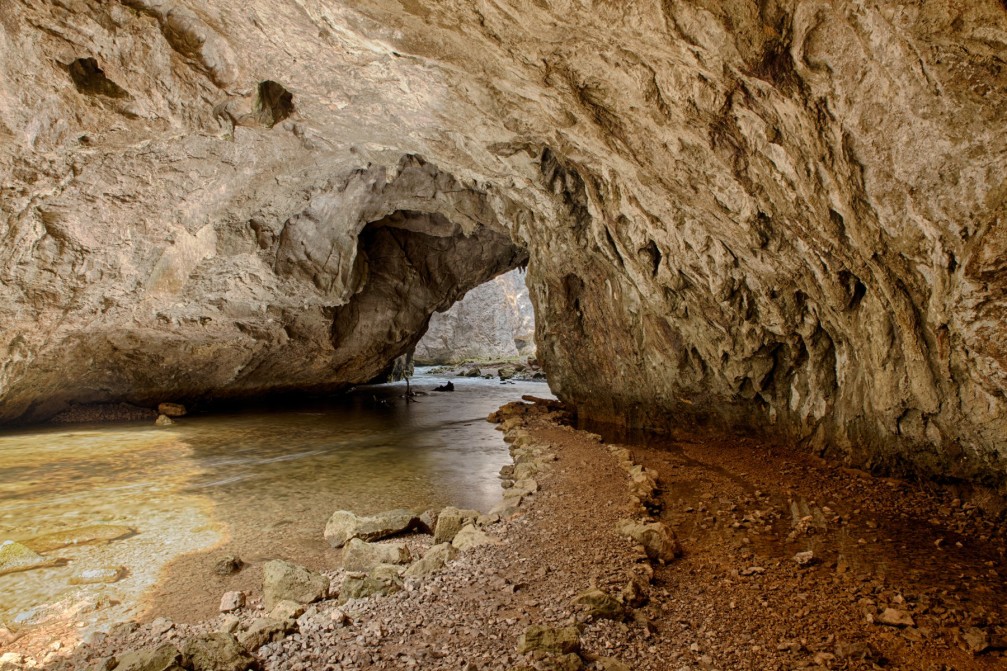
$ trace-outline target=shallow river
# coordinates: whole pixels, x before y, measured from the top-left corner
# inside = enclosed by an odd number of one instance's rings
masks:
[[[64,427],[0,434],[0,539],[39,543],[38,536],[90,527],[107,533],[109,525],[135,533],[110,542],[72,544],[41,553],[61,565],[0,575],[0,617],[11,629],[55,618],[85,631],[115,620],[154,614],[211,614],[219,595],[211,567],[225,555],[237,555],[250,564],[281,557],[319,568],[332,568],[338,555],[321,538],[326,519],[338,508],[365,514],[393,508],[422,510],[450,505],[487,510],[502,498],[497,472],[509,459],[505,443],[484,417],[501,405],[526,394],[550,397],[545,383],[454,379],[455,393],[429,393],[408,404],[403,400],[404,384],[360,388],[350,396],[288,410],[182,418],[175,426],[160,428],[148,423]],[[413,390],[430,391],[442,378],[420,375],[414,378]],[[114,575],[118,580],[85,584],[97,577]]]

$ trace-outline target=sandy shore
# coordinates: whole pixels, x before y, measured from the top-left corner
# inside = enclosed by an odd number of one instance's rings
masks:
[[[257,664],[268,670],[429,669],[630,669],[660,671],[712,669],[998,669],[1007,663],[1007,606],[1004,527],[992,513],[1000,502],[989,492],[925,488],[829,465],[786,447],[720,434],[687,435],[627,450],[566,425],[563,414],[545,406],[511,407],[502,426],[514,452],[534,450],[536,487],[506,519],[483,518],[483,530],[493,542],[465,551],[433,577],[403,580],[399,593],[340,604],[337,597],[310,604],[272,641],[255,650]],[[66,649],[56,632],[39,632],[5,644],[0,668],[109,669],[124,651],[167,643],[183,649],[187,640],[223,629],[240,635],[265,613],[260,593],[251,589],[246,608],[191,625],[164,620],[124,626],[77,649]],[[647,549],[618,531],[626,520],[662,523],[677,536],[683,555],[666,563],[648,557]],[[569,650],[534,648],[521,638],[533,627],[576,628],[576,642]],[[646,497],[630,473],[657,473],[657,488]],[[576,601],[594,589],[613,597],[608,609]],[[420,556],[432,543],[428,535],[406,537],[413,556]],[[337,592],[347,573],[335,567],[327,573]]]

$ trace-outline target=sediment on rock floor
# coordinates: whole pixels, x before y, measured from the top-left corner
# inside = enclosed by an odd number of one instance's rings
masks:
[[[714,669],[922,669],[933,671],[1003,668],[1007,646],[1004,530],[989,511],[997,501],[964,498],[949,490],[929,491],[895,480],[875,478],[813,460],[794,449],[731,436],[698,434],[652,445],[605,444],[597,435],[570,428],[555,403],[511,404],[496,412],[516,463],[502,473],[507,494],[492,514],[450,513],[460,529],[482,542],[451,556],[442,569],[420,578],[384,568],[384,575],[336,570],[327,573],[330,596],[309,604],[264,604],[262,594],[253,594],[227,614],[190,626],[162,620],[123,627],[67,655],[36,636],[5,646],[10,652],[30,652],[46,669],[134,669],[125,651],[168,645],[179,651],[178,665],[199,669],[191,644],[223,629],[254,649],[255,659],[237,656],[236,668],[349,670],[354,669],[631,669],[652,671]],[[376,548],[402,543],[413,557],[429,554],[433,538],[421,534],[372,544]],[[370,580],[370,587],[395,584],[386,596],[345,601],[350,586]]]

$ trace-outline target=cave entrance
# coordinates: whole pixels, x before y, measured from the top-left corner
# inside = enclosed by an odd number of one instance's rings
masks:
[[[460,313],[467,315],[464,296],[476,287],[475,295],[491,294],[509,300],[508,295],[523,289],[523,301],[528,302],[523,277],[510,274],[527,264],[527,252],[513,242],[508,234],[496,227],[477,225],[467,230],[438,213],[399,210],[366,225],[360,233],[354,270],[356,293],[348,304],[339,308],[334,315],[331,337],[335,350],[350,353],[350,358],[341,364],[347,378],[372,379],[376,371],[367,369],[377,361],[391,362],[378,376],[384,376],[391,372],[396,360],[411,353],[427,330],[433,314],[435,324],[451,321],[450,309],[458,303]],[[508,358],[519,357],[515,342],[515,326],[510,329]],[[516,319],[502,312],[500,333]],[[534,339],[526,329],[519,334],[525,342]],[[458,337],[466,338],[465,331],[459,328]]]

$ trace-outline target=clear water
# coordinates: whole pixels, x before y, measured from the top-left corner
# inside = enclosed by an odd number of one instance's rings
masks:
[[[82,627],[133,617],[150,608],[150,593],[171,602],[172,584],[187,582],[186,571],[232,553],[251,563],[279,557],[321,568],[331,566],[336,556],[321,538],[326,519],[338,508],[365,514],[393,508],[422,510],[450,505],[488,510],[502,497],[497,472],[509,459],[505,443],[484,417],[501,405],[527,394],[550,397],[547,384],[530,382],[502,385],[498,380],[454,379],[455,393],[431,392],[445,378],[417,375],[412,389],[430,392],[409,404],[402,397],[404,383],[361,388],[348,397],[296,409],[186,417],[170,428],[143,424],[79,426],[0,434],[0,540],[28,541],[39,535],[99,524],[127,525],[137,534],[107,543],[72,546],[44,553],[65,561],[61,566],[0,575],[0,618],[12,628],[62,615]],[[121,567],[123,578],[111,584],[74,585],[86,570]]]

